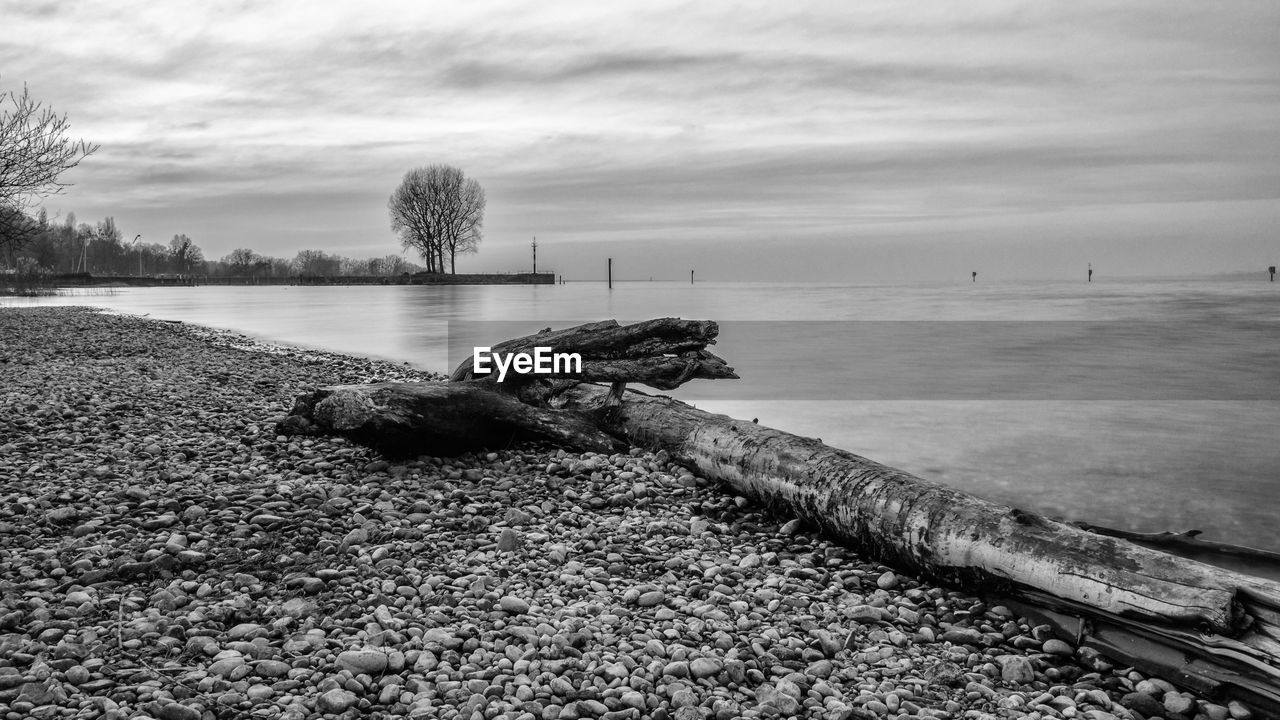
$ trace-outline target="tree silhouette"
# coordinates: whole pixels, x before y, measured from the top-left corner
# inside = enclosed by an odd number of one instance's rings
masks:
[[[26,216],[26,210],[36,198],[59,193],[68,185],[60,179],[62,175],[99,148],[82,140],[73,140],[67,137],[69,123],[65,115],[60,115],[32,99],[25,85],[20,95],[12,91],[0,94],[0,209],[0,245],[19,247],[35,237],[32,228],[40,225]]]
[[[429,272],[444,272],[446,256],[449,270],[456,273],[456,257],[458,253],[477,252],[486,201],[484,191],[476,180],[466,178],[460,169],[446,165],[432,165],[410,170],[388,200],[392,230],[398,234],[404,247],[416,250],[425,259]]]

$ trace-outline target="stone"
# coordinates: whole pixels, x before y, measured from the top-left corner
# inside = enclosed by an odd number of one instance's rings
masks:
[[[632,690],[623,693],[618,699],[623,706],[633,708],[641,712],[645,712],[646,706],[645,696],[642,693]]]
[[[91,680],[91,675],[90,671],[80,665],[74,665],[66,670],[64,674],[67,681],[73,685],[78,686]]]
[[[307,617],[315,611],[316,607],[315,603],[302,598],[291,598],[283,603],[281,607],[282,613],[286,616],[297,619],[302,619]]]
[[[775,685],[765,684],[756,689],[756,699],[759,704],[767,706],[784,716],[794,717],[798,715],[801,705],[798,699],[780,689]]]
[[[673,693],[670,700],[671,707],[679,709],[682,708],[695,708],[698,704],[698,700],[697,695],[687,688],[683,688]]]
[[[74,522],[79,519],[80,513],[76,508],[63,506],[52,510],[47,513],[46,517],[51,523],[60,524],[68,524]]]
[[[1151,695],[1140,692],[1127,693],[1121,698],[1120,703],[1122,706],[1138,713],[1145,717],[1160,716],[1164,714],[1165,710],[1161,702]]]
[[[957,645],[968,645],[977,646],[982,644],[983,638],[983,634],[978,630],[971,628],[951,628],[942,634],[940,640],[946,642],[950,642]]]
[[[262,625],[255,623],[242,623],[234,626],[227,632],[228,638],[232,640],[250,639],[261,631],[266,631]]]
[[[666,598],[664,593],[658,590],[643,593],[639,596],[636,602],[640,607],[652,607],[664,603]]]
[[[1194,698],[1186,694],[1174,692],[1167,692],[1163,698],[1163,706],[1168,713],[1175,715],[1185,715],[1194,714],[1196,704]]]
[[[694,660],[689,664],[690,675],[696,679],[710,677],[719,673],[723,666],[721,661],[714,658],[702,657]]]
[[[871,624],[886,619],[887,613],[881,608],[865,604],[852,606],[848,612],[848,618],[854,622],[864,624]]]
[[[246,666],[246,662],[243,656],[238,653],[235,653],[224,657],[221,657],[208,666],[207,671],[209,674],[219,676],[225,678],[230,678],[238,671]]]
[[[387,667],[388,659],[386,653],[380,650],[366,648],[349,650],[339,653],[337,660],[338,667],[349,671],[353,674],[360,674],[375,675],[380,673]]]
[[[1068,657],[1074,654],[1074,648],[1069,644],[1064,641],[1054,638],[1044,641],[1042,647],[1042,651],[1048,654]]]
[[[1251,710],[1238,701],[1232,700],[1227,705],[1229,714],[1233,720],[1253,720],[1254,716]]]
[[[500,552],[513,552],[519,548],[521,544],[519,533],[510,528],[504,528],[500,533],[496,549]]]
[[[170,703],[163,706],[156,711],[156,715],[159,720],[201,720],[203,713],[197,708],[176,703]]]
[[[321,694],[316,700],[316,707],[321,713],[338,714],[343,713],[356,704],[357,698],[353,693],[342,689],[335,688]]]
[[[1019,655],[1005,655],[996,658],[1001,668],[1001,679],[1006,682],[1018,685],[1023,685],[1031,683],[1035,676],[1034,669],[1031,662],[1027,657]]]
[[[285,677],[292,668],[289,664],[282,661],[269,659],[260,661],[254,666],[254,671],[259,677],[268,678],[278,678]]]
[[[530,609],[530,604],[525,600],[516,596],[507,595],[499,599],[499,607],[506,612],[518,615],[528,613]]]
[[[878,577],[876,583],[877,587],[883,590],[891,590],[897,587],[899,583],[899,581],[895,573],[891,571],[887,571]]]
[[[261,526],[272,526],[281,524],[286,522],[286,518],[276,515],[264,513],[255,516],[250,519],[249,523]]]

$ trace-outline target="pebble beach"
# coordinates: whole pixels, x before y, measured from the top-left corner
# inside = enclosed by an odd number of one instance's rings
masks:
[[[406,365],[265,344],[232,333],[81,308],[0,308],[0,718],[151,718],[165,720],[357,718],[695,720],[746,718],[1034,718],[1247,720],[1248,708],[1213,704],[1064,641],[997,604],[887,568],[641,448],[608,457],[528,444],[455,457],[388,458],[341,438],[278,435],[276,428],[300,393],[330,384],[441,379]]]

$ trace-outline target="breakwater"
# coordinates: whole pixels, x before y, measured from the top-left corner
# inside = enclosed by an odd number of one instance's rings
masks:
[[[556,283],[555,273],[469,273],[459,274],[429,273],[407,274],[396,276],[306,276],[271,277],[247,275],[219,276],[195,275],[165,276],[122,276],[114,275],[98,276],[85,273],[71,273],[52,276],[47,279],[47,284],[57,287],[87,287],[110,286],[151,287],[196,286],[216,285],[221,286],[364,285],[551,285]]]

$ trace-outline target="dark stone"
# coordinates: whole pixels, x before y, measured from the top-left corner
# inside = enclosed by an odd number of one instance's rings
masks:
[[[1163,716],[1165,713],[1164,705],[1158,700],[1150,695],[1144,693],[1134,692],[1125,695],[1120,699],[1120,704],[1125,707],[1141,714],[1145,717],[1158,716]]]

